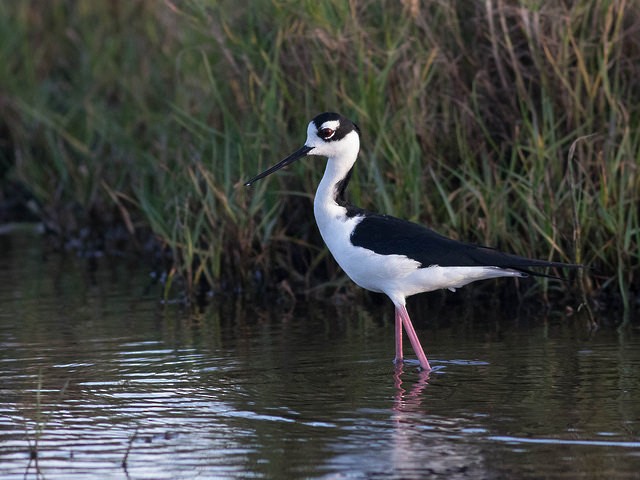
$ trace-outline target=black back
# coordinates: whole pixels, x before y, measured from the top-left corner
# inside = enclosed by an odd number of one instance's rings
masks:
[[[419,262],[422,268],[437,265],[442,267],[465,266],[492,266],[517,270],[529,274],[547,276],[528,269],[532,267],[563,267],[580,268],[577,265],[531,259],[501,252],[492,248],[458,241],[445,237],[426,227],[390,216],[366,212],[363,219],[356,227],[351,237],[352,245],[363,247],[382,255],[388,255],[395,254],[404,255]]]

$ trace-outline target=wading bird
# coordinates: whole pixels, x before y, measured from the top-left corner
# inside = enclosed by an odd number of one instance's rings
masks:
[[[524,277],[530,275],[547,276],[530,269],[550,267],[580,268],[580,265],[531,259],[503,253],[491,248],[457,241],[443,236],[426,227],[390,216],[370,212],[352,205],[344,197],[360,147],[359,129],[355,123],[337,113],[327,112],[317,116],[308,124],[306,141],[303,147],[272,167],[246,182],[247,186],[305,156],[312,155],[327,157],[326,168],[314,198],[314,214],[321,236],[338,264],[355,283],[365,289],[386,294],[395,305],[395,363],[403,362],[402,333],[403,326],[422,368],[428,372],[431,368],[406,309],[406,298],[414,294],[441,289],[453,290],[474,281],[500,277]]]

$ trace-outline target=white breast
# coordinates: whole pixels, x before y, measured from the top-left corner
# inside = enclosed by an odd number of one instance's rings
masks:
[[[351,234],[359,222],[364,218],[360,216],[348,217],[346,209],[333,202],[319,202],[317,196],[314,205],[314,212],[319,229],[325,243],[339,265],[352,280],[361,287],[377,292],[386,292],[391,281],[404,278],[420,267],[420,263],[401,255],[381,255],[365,248],[353,245],[350,240]]]
[[[442,289],[454,290],[474,281],[505,276],[522,276],[522,272],[495,267],[441,267],[436,265],[423,268],[419,262],[402,255],[382,255],[365,248],[352,245],[350,238],[353,230],[364,217],[360,216],[348,217],[346,208],[338,205],[334,200],[322,202],[317,195],[314,204],[314,212],[319,229],[324,241],[337,262],[349,277],[360,287],[376,292],[382,292],[388,295],[395,303],[404,304],[404,298],[419,293]]]

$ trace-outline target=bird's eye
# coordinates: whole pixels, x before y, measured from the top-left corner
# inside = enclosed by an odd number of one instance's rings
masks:
[[[319,135],[322,139],[327,140],[331,138],[335,133],[335,130],[334,130],[330,128],[323,128],[319,130]]]

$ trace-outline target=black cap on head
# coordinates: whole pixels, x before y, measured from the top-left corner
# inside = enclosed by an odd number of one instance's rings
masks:
[[[335,134],[328,141],[335,141],[340,140],[346,136],[350,132],[355,130],[360,135],[360,130],[358,126],[346,117],[334,112],[326,112],[316,116],[312,121],[318,130],[327,122],[339,121],[339,126],[336,130]]]

